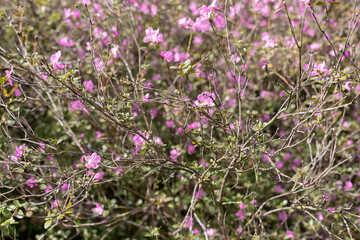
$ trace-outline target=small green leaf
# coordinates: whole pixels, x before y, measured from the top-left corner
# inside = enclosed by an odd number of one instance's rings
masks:
[[[27,213],[26,211],[26,217],[30,217],[34,214],[33,213],[32,211],[28,211]]]
[[[9,78],[6,76],[2,78],[0,78],[0,84],[2,84]]]
[[[24,171],[24,169],[22,168],[16,168],[12,171],[19,173],[23,173]]]
[[[52,219],[48,220],[47,220],[44,225],[45,230],[46,229],[50,227],[52,223]]]

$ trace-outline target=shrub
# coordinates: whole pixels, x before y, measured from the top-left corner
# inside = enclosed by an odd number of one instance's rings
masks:
[[[360,122],[359,111],[359,5],[358,1],[293,0],[216,1],[150,0],[15,1],[3,0],[1,4],[0,34],[1,134],[0,142],[1,170],[0,221],[2,238],[39,239],[330,239],[359,239],[359,126]]]

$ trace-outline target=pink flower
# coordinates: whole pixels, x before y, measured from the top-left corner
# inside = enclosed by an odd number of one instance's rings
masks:
[[[203,188],[200,188],[199,191],[198,190],[195,194],[195,197],[199,199],[202,199],[202,197],[208,195],[205,193],[203,193]]]
[[[93,179],[96,180],[101,180],[104,174],[105,174],[102,170],[102,172],[96,173],[94,177]],[[91,176],[92,176],[95,174],[93,172],[89,171],[88,170],[88,174]]]
[[[26,182],[26,183],[28,187],[32,187],[37,186],[37,182],[34,177],[30,177]]]
[[[44,73],[41,73],[41,77],[43,80],[47,80],[48,76]]]
[[[102,137],[102,132],[98,131],[96,131],[96,138],[99,139]]]
[[[156,5],[152,5],[150,6],[151,16],[153,16],[157,15],[158,7]]]
[[[76,110],[80,110],[84,113],[87,114],[91,113],[89,111],[80,100],[76,100],[78,101],[74,101],[70,103],[70,108],[69,108],[71,112],[72,112]]]
[[[73,14],[74,18],[79,18],[80,16],[80,11],[76,9],[73,11]]]
[[[322,214],[320,213],[319,212],[317,219],[319,220],[317,221],[321,221],[320,222],[324,220],[324,218]]]
[[[133,137],[133,139],[132,139],[136,146],[136,148],[134,149],[138,150],[142,148],[142,146],[146,144],[146,140],[144,140],[149,138],[149,134],[145,134],[145,135],[140,131],[138,132],[146,138],[144,139],[139,135],[138,134]]]
[[[150,103],[151,102],[150,97],[150,93],[148,93],[141,99],[145,102]]]
[[[97,169],[99,166],[100,160],[101,162],[101,157],[96,154],[98,153],[94,153],[90,156],[85,157],[85,161],[86,161],[85,167],[89,169],[91,168],[93,169]]]
[[[291,231],[287,231],[286,233],[289,238],[295,238],[296,237],[295,233]]]
[[[24,144],[20,145],[19,147],[15,146],[15,155],[12,155],[10,156],[11,160],[16,161],[18,161],[22,156],[24,152],[22,149],[25,147],[28,147]]]
[[[331,208],[333,207],[329,208],[328,207],[329,215],[334,215],[335,213],[335,208]]]
[[[177,158],[180,154],[180,152],[176,149],[172,149],[170,152],[170,158],[175,161],[177,160]]]
[[[172,51],[163,51],[159,54],[168,62],[171,62],[173,58],[173,54]]]
[[[82,0],[82,4],[83,6],[88,5],[92,2],[89,0]]]
[[[111,48],[110,52],[111,52],[114,58],[116,59],[120,57],[119,47],[120,46],[116,45],[112,48]]]
[[[86,90],[87,91],[91,93],[93,92],[94,86],[93,82],[90,80],[88,81],[84,81],[83,84]]]
[[[187,146],[189,147],[187,148],[188,152],[190,155],[195,153],[195,149],[196,149],[194,145],[191,144]]]
[[[66,47],[71,47],[75,45],[74,41],[70,39],[67,37],[63,37],[59,40],[59,44]]]
[[[46,192],[46,193],[50,191],[52,188],[52,186],[51,185],[47,185],[45,189],[44,188],[44,192]]]
[[[45,151],[46,147],[45,143],[41,142],[40,141],[40,146],[39,147],[40,151]]]
[[[353,186],[352,182],[350,181],[346,181],[345,184],[344,189],[346,190],[350,190]]]
[[[218,1],[219,0],[213,0],[213,1],[210,6],[210,8],[217,10],[219,10],[221,9],[216,6]]]
[[[64,18],[66,18],[66,19],[71,17],[71,9],[69,8],[64,8]]]
[[[154,140],[155,143],[159,145],[163,145],[163,143],[160,137],[156,137]]]
[[[68,183],[64,183],[60,188],[60,190],[65,191],[67,191],[69,187],[69,184]]]
[[[59,60],[61,56],[61,52],[59,49],[59,51],[52,55],[50,59],[51,64],[53,64],[54,71],[55,70],[64,69],[64,65],[59,62]]]
[[[211,107],[215,106],[214,99],[215,101],[215,93],[204,92],[204,93],[198,95],[197,99],[199,100],[194,101],[195,105],[201,107],[206,106]]]
[[[329,74],[329,70],[324,67],[326,67],[325,60],[323,63],[319,64],[315,63],[313,67],[313,72],[312,70],[311,76],[315,76],[319,75],[319,71],[320,73]]]
[[[193,222],[193,218],[190,216],[188,216],[186,223],[186,224],[185,228],[188,229],[192,228],[194,224]]]
[[[123,169],[121,168],[117,168],[115,169],[113,170],[121,175],[123,173]]]
[[[244,212],[242,211],[238,211],[235,215],[237,216],[239,220],[243,220],[246,216]]]
[[[283,192],[283,189],[281,185],[275,185],[274,187],[275,193],[279,194],[279,193]]]
[[[97,214],[102,215],[104,210],[104,209],[99,203],[95,203],[96,206],[92,211]]]
[[[54,200],[51,204],[51,209],[55,208],[56,207],[59,205],[59,200]]]
[[[208,229],[206,231],[209,237],[210,236],[211,237],[215,235],[215,230],[212,228]]]
[[[152,27],[149,27],[149,28],[145,30],[146,35],[143,40],[146,44],[148,42],[159,43],[163,42],[163,35],[161,34],[159,34],[159,29],[155,30],[154,31]]]
[[[7,78],[8,76],[7,81],[8,81],[10,86],[13,86],[12,77],[11,79],[12,70],[7,70],[5,71]]]
[[[97,57],[97,58],[94,59],[94,63],[96,71],[98,72],[102,71],[102,70],[104,67],[104,63],[101,59]]]
[[[287,214],[283,212],[282,212],[278,214],[278,219],[281,221],[285,221],[287,217]]]
[[[209,20],[213,11],[214,10],[210,7],[203,5],[202,7],[198,8],[198,10],[200,14],[200,19],[201,23],[203,21]]]

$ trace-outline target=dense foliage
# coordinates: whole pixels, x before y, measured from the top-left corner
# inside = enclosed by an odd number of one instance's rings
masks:
[[[360,1],[330,0],[67,0],[49,1],[1,0],[0,5],[0,209],[1,235],[3,239],[360,239],[360,179],[359,51]]]

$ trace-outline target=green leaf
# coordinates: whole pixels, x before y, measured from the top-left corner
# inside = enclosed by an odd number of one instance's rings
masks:
[[[26,217],[30,217],[34,214],[33,213],[32,211],[28,211],[27,213],[26,211]]]
[[[16,168],[12,171],[19,173],[23,173],[24,171],[24,169],[22,168]]]
[[[52,223],[52,219],[48,220],[47,220],[44,225],[45,230],[46,229],[50,227]]]
[[[0,84],[2,84],[9,78],[6,76],[2,78],[0,78]]]
[[[81,226],[81,222],[78,220],[74,220],[75,225],[77,226]]]

